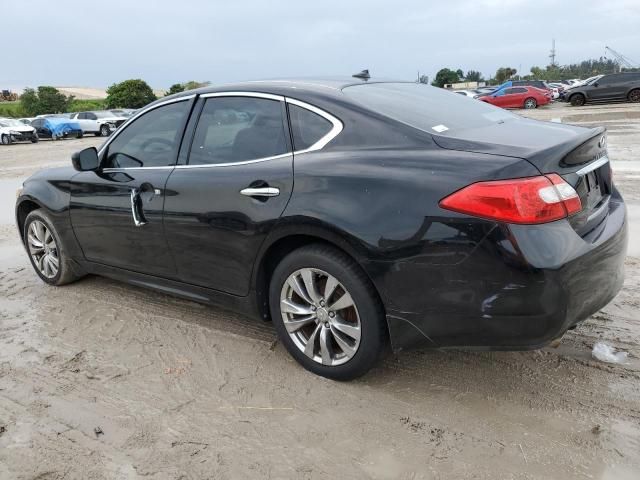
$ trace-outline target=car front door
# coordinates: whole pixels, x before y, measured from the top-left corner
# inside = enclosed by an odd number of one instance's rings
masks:
[[[515,93],[520,89],[514,87],[508,88],[504,90],[504,94],[500,100],[500,106],[504,108],[512,108],[520,106],[516,104],[518,97],[520,96]]]
[[[293,182],[293,159],[284,98],[272,95],[242,92],[235,94],[208,94],[201,97],[195,110],[188,132],[193,132],[187,146],[188,133],[185,137],[184,147],[185,164],[177,166],[168,179],[164,221],[167,240],[177,265],[178,278],[184,282],[241,296],[247,295],[254,262],[260,247],[269,232],[279,219],[291,195]]]
[[[606,75],[592,85],[590,94],[592,99],[597,100],[603,100],[620,98],[622,97],[621,93],[622,89],[620,84],[619,77],[614,75]]]
[[[82,172],[73,177],[71,184],[70,213],[72,227],[87,260],[102,264],[154,275],[170,277],[175,274],[175,264],[168,249],[163,228],[163,205],[167,194],[165,184],[176,163],[179,148],[193,100],[189,98],[159,105],[148,110],[116,134],[100,151],[101,166],[98,171]]]

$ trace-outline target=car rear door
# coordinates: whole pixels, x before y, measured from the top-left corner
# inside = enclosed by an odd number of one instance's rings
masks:
[[[286,207],[293,188],[293,158],[284,97],[259,93],[238,92],[201,95],[183,147],[184,163],[176,167],[167,182],[164,215],[166,237],[177,266],[177,275],[179,280],[200,286],[243,296],[248,294],[253,267],[258,250]]]
[[[165,189],[166,181],[175,166],[180,145],[189,114],[193,105],[193,96],[160,104],[142,114],[113,136],[100,153],[101,167],[97,172],[81,172],[74,176],[71,182],[70,214],[72,226],[86,259],[93,262],[158,276],[171,277],[175,275],[175,264],[172,258],[165,238],[163,224],[163,207],[166,196],[173,194]]]

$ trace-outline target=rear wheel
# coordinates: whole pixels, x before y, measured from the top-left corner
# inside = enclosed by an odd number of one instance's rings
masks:
[[[640,102],[640,89],[635,89],[628,93],[628,100],[631,102],[637,103]]]
[[[524,103],[524,108],[527,109],[535,109],[537,106],[537,101],[534,99],[536,98],[529,97],[531,98],[527,98]]]
[[[48,214],[41,209],[30,212],[25,221],[23,235],[25,245],[27,249],[32,266],[40,278],[48,284],[57,286],[72,282],[80,278],[74,271],[70,260],[55,227]]]
[[[283,259],[274,272],[271,280],[269,296],[271,314],[279,339],[295,359],[306,369],[321,376],[338,380],[348,380],[361,376],[375,365],[383,349],[386,337],[383,309],[372,284],[356,263],[343,253],[331,247],[320,245],[310,245],[296,250]]]
[[[578,93],[573,95],[570,98],[570,102],[572,106],[581,106],[585,104],[585,98],[583,94]]]
[[[83,138],[83,132],[81,131],[76,134],[76,138],[79,139]]]

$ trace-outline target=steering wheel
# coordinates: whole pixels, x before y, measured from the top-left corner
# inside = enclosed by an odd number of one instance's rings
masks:
[[[150,138],[142,143],[141,147],[140,147],[143,151],[147,149],[147,147],[155,143],[165,145],[167,146],[169,150],[173,147],[173,142],[169,140],[162,138]]]

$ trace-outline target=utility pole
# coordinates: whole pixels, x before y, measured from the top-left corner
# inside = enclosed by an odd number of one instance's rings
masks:
[[[550,51],[549,57],[551,61],[550,65],[553,67],[557,66],[556,61],[556,53],[555,42],[555,38],[553,38],[552,41],[552,47]]]

